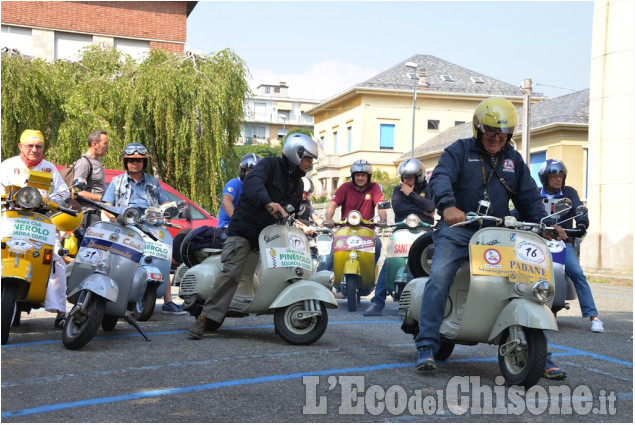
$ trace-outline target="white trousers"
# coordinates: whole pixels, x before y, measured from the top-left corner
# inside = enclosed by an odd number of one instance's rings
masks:
[[[55,313],[59,311],[64,312],[66,311],[66,290],[67,286],[66,275],[66,265],[62,258],[57,254],[61,247],[61,240],[58,236],[56,239],[53,257],[53,264],[47,288],[45,302],[45,310],[48,312],[53,312]]]

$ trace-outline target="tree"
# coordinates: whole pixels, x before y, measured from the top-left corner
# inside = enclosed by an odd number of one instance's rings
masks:
[[[386,201],[390,201],[392,199],[392,195],[394,187],[400,183],[400,176],[390,176],[386,171],[377,170],[373,172],[372,180],[377,183],[381,185],[382,191],[383,196]]]
[[[177,54],[154,49],[141,64],[111,47],[93,45],[83,50],[79,62],[33,60],[18,56],[2,55],[2,158],[18,154],[17,144],[21,132],[27,128],[39,129],[45,134],[47,159],[57,164],[68,164],[76,160],[87,148],[87,136],[93,129],[104,129],[109,133],[110,151],[102,160],[107,168],[122,169],[121,154],[124,146],[132,142],[142,142],[150,152],[150,165],[147,171],[173,186],[212,213],[217,213],[224,182],[235,172],[224,165],[224,159],[235,160],[233,145],[240,134],[244,99],[250,95],[247,80],[248,71],[243,61],[229,49],[211,55]]]

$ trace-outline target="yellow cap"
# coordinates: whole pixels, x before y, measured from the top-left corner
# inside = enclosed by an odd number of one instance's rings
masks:
[[[23,144],[29,142],[39,142],[44,143],[44,139],[42,133],[38,130],[32,130],[28,129],[24,131],[23,132],[20,137],[20,143]]]

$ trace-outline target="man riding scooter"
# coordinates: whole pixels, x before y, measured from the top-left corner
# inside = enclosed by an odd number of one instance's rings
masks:
[[[576,210],[582,203],[576,190],[572,187],[564,185],[568,170],[562,161],[550,159],[541,165],[538,175],[543,186],[541,190],[541,196],[548,199],[569,198],[572,202],[572,207],[567,215],[558,220],[564,222],[561,227],[569,229],[573,228],[573,220],[565,221],[574,216]],[[579,301],[583,317],[589,317],[591,322],[591,332],[600,333],[604,331],[603,322],[599,319],[592,293],[572,244],[571,238],[568,238],[565,243],[566,247],[565,274],[573,281]],[[576,218],[576,227],[585,233],[589,225],[588,215]]]
[[[410,158],[399,165],[398,171],[401,177],[401,184],[394,188],[391,202],[395,217],[395,223],[400,222],[406,219],[409,214],[414,214],[418,216],[421,221],[430,224],[434,224],[434,204],[432,200],[425,197],[425,193],[427,190],[427,183],[425,179],[425,169],[422,163],[418,159]],[[388,261],[385,261],[380,271],[375,290],[375,294],[371,300],[371,306],[364,312],[364,316],[381,316],[385,305],[386,295],[386,287],[387,265]]]
[[[258,238],[262,230],[271,224],[275,224],[279,217],[288,217],[284,207],[290,204],[298,211],[302,199],[303,185],[301,178],[312,168],[313,160],[318,158],[318,144],[308,136],[300,133],[295,133],[288,136],[284,144],[281,157],[270,157],[262,159],[246,177],[243,186],[243,191],[229,224],[221,258],[222,268],[197,320],[189,329],[189,335],[195,339],[201,339],[206,329],[217,329],[222,323],[238,286],[245,263],[248,259],[250,251],[258,247]]]
[[[450,227],[454,224],[466,221],[466,212],[501,217],[509,216],[509,200],[511,199],[521,215],[539,223],[546,214],[537,186],[521,156],[509,143],[518,120],[515,108],[507,99],[494,97],[483,100],[476,108],[473,119],[473,137],[456,141],[444,151],[430,179],[430,192],[442,218],[433,236],[435,245],[430,276],[423,295],[419,323],[419,333],[415,339],[417,351],[416,369],[425,371],[436,370],[435,355],[440,346],[440,330],[449,293],[458,269],[469,257],[468,247],[471,238],[479,226]],[[552,364],[547,364],[546,371],[551,370],[555,379],[562,379],[564,373]],[[558,239],[566,238],[564,231],[557,225]],[[551,239],[550,234],[541,236]]]

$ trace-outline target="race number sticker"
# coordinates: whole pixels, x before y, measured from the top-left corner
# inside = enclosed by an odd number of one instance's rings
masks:
[[[565,264],[566,258],[566,250],[565,243],[562,241],[550,240],[552,241],[547,241],[547,246],[548,244],[551,254],[553,263]]]
[[[516,246],[516,255],[519,262],[543,268],[548,268],[547,259],[547,254],[544,249],[544,247],[535,242],[526,240],[522,240],[518,239]]]
[[[22,239],[29,239],[49,245],[55,245],[56,227],[52,224],[24,218],[3,218],[0,225],[0,234],[2,239],[9,237],[16,237]]]
[[[104,253],[102,250],[93,248],[85,247],[81,247],[76,256],[77,261],[93,265],[97,264],[103,259]]]
[[[145,241],[145,246],[143,250],[143,255],[150,256],[165,260],[171,261],[172,257],[172,248],[171,246],[160,241],[154,241],[144,237]]]
[[[271,248],[267,254],[267,267],[270,268],[299,267],[309,271],[311,271],[311,257],[304,251],[286,248]]]

